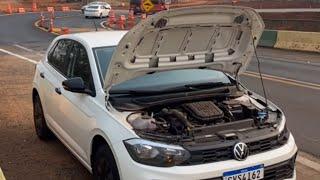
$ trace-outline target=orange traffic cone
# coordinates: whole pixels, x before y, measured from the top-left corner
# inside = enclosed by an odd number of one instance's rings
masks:
[[[110,11],[109,14],[108,21],[108,25],[110,28],[116,23],[116,19],[115,12],[114,11]]]
[[[40,18],[40,27],[44,27],[44,23],[45,19],[42,12],[41,11]]]
[[[32,12],[36,12],[37,10],[37,5],[34,1],[32,4]]]
[[[147,13],[146,15],[145,13],[141,15],[141,19],[143,20],[147,18]]]
[[[131,10],[129,11],[128,20],[128,24],[129,28],[132,28],[135,24],[135,18],[133,10]]]
[[[8,4],[7,8],[7,12],[8,14],[12,14],[13,12],[12,13],[12,8],[11,4]]]
[[[121,15],[118,20],[118,28],[122,30],[126,29],[125,28],[125,23],[126,19],[125,15]]]
[[[54,26],[53,18],[50,18],[49,32],[53,32]]]

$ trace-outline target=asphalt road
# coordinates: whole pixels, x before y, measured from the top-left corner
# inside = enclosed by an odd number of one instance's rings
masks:
[[[279,80],[279,77],[305,82],[313,83],[316,85],[320,85],[320,66],[303,62],[292,61],[288,59],[277,57],[277,53],[270,50],[270,57],[261,57],[262,74],[272,75],[277,77],[265,80],[265,85],[269,99],[281,107],[285,112],[287,119],[287,123],[295,138],[300,150],[320,156],[320,133],[319,129],[320,125],[319,117],[320,97],[320,89],[313,85],[307,87],[306,84],[296,84],[289,81]],[[0,30],[0,48],[13,51],[21,54],[27,57],[39,60],[50,42],[55,36],[42,31],[33,27],[33,23],[39,18],[39,14],[27,14],[25,15],[0,16],[1,27]],[[262,94],[261,84],[258,77],[248,74],[241,76],[242,82],[250,89]],[[89,26],[92,21],[80,17],[77,12],[69,14],[70,22],[76,24],[81,27]],[[257,72],[257,62],[254,59],[247,71]],[[320,54],[312,54],[315,60],[318,57],[320,63]],[[299,56],[304,57],[306,53],[298,53],[296,59],[299,59]],[[59,13],[56,16],[64,16],[67,14]],[[0,61],[4,55],[0,52]],[[22,51],[23,47],[29,48]],[[259,49],[259,51],[264,51],[264,49]],[[76,168],[83,169],[78,166]]]

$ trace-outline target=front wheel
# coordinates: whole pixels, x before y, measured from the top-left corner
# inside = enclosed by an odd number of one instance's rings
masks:
[[[120,180],[120,179],[116,163],[111,151],[107,145],[101,145],[101,146],[97,148],[93,155],[93,166],[92,164],[93,178],[95,180]]]
[[[42,140],[48,140],[52,138],[54,136],[50,129],[48,127],[46,123],[42,107],[41,101],[38,95],[37,94],[34,98],[33,103],[33,111],[35,128],[37,136]]]

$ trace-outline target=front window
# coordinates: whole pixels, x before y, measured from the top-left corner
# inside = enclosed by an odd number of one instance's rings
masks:
[[[93,49],[96,61],[98,71],[99,71],[100,78],[102,86],[103,86],[105,76],[111,59],[113,54],[116,47],[114,46],[110,46],[112,47],[103,47],[95,48]]]
[[[73,43],[71,40],[63,39],[64,40],[59,40],[55,46],[50,50],[48,57],[48,63],[54,68],[62,75],[66,77],[68,76],[68,70],[70,62],[72,59],[73,54],[71,51]]]

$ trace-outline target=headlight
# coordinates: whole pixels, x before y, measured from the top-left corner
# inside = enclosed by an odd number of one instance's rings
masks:
[[[189,159],[190,155],[188,151],[181,147],[180,146],[163,144],[145,140],[141,139],[130,139],[125,141],[124,142],[124,143],[131,157],[137,162],[148,165],[162,167],[169,167],[174,166],[180,164],[188,159]]]
[[[280,144],[284,144],[287,143],[288,140],[290,135],[290,131],[289,130],[286,126],[286,119],[284,115],[283,114],[282,112],[281,121],[279,123],[277,128],[278,128],[279,133],[278,138],[278,142],[279,140]]]
[[[285,129],[286,123],[286,119],[283,113],[282,113],[281,117],[281,121],[279,122],[278,127],[277,127],[279,132],[281,132]]]

